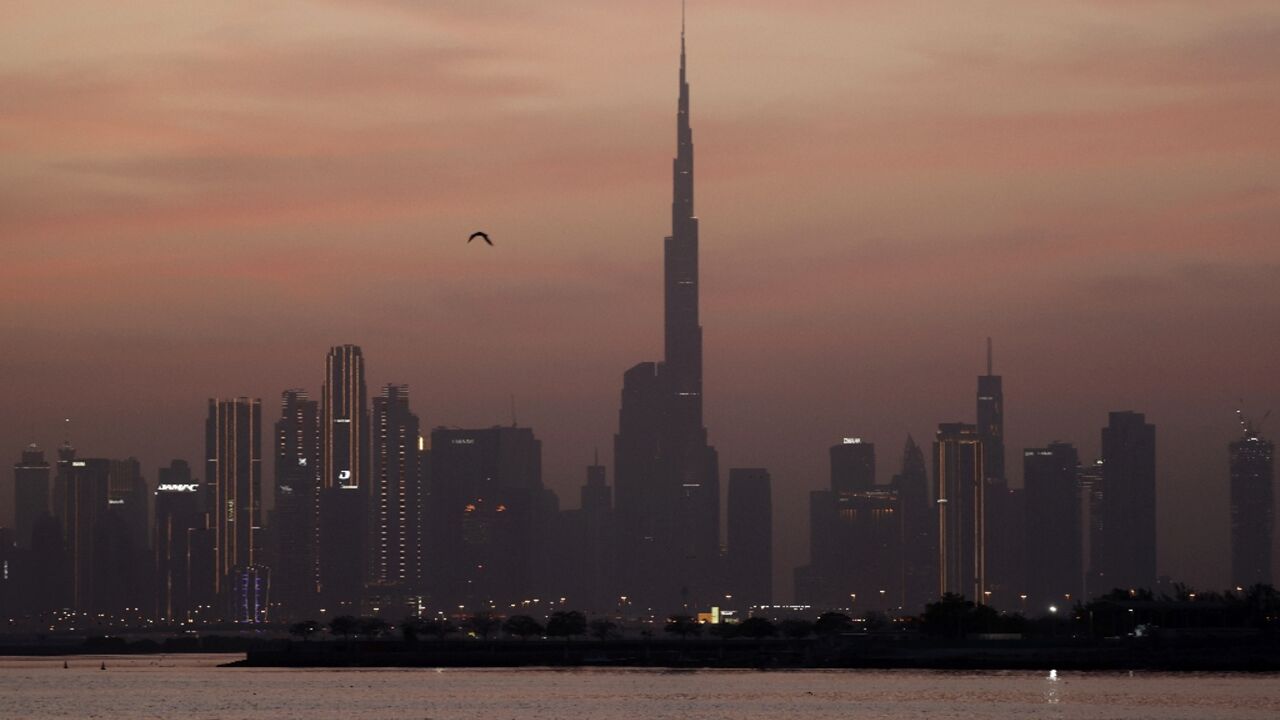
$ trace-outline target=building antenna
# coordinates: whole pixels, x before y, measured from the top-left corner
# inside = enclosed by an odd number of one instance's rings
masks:
[[[987,375],[989,376],[993,375],[993,350],[992,337],[987,337]]]
[[[515,396],[513,392],[510,396],[511,414],[511,426],[514,428],[518,426],[517,420],[516,407]]]

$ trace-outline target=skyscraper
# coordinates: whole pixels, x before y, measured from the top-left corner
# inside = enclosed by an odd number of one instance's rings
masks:
[[[987,599],[1006,608],[1011,606],[1025,583],[1023,579],[1025,510],[1022,491],[1010,487],[1006,470],[1005,425],[1005,409],[1002,376],[994,374],[992,339],[987,337],[987,358],[986,374],[978,377],[976,399],[977,430],[983,444],[986,568],[985,592],[991,592]]]
[[[728,587],[734,598],[733,607],[772,604],[772,521],[771,476],[765,468],[734,468],[729,471],[727,524],[728,538]]]
[[[986,579],[985,484],[983,439],[975,426],[962,423],[945,423],[939,425],[934,445],[934,470],[937,486],[939,563],[939,593],[954,593],[962,595],[977,603],[985,602]]]
[[[699,253],[698,220],[694,213],[694,160],[684,34],[682,27],[677,116],[677,153],[673,163],[672,234],[664,240],[664,361],[655,366],[646,362],[633,367],[624,378],[623,403],[615,456],[619,511],[625,551],[637,559],[634,572],[622,581],[640,604],[667,610],[707,604],[720,593],[713,583],[719,552],[719,485],[717,452],[707,444],[707,432],[703,424],[702,366],[702,331],[699,319]]]
[[[210,511],[216,557],[213,580],[215,593],[221,597],[227,592],[233,570],[255,565],[259,562],[256,533],[261,523],[261,400],[242,397],[228,400],[209,399],[206,426],[206,475],[212,491],[213,504]]]
[[[14,465],[14,486],[15,538],[18,545],[23,548],[29,547],[32,539],[32,530],[39,519],[50,513],[50,465],[46,460],[43,452],[36,444],[30,444],[22,452],[20,461]]]
[[[925,603],[935,600],[938,595],[937,548],[938,511],[930,489],[924,455],[912,437],[908,436],[903,450],[901,470],[892,480],[899,500],[899,518],[902,536],[903,590],[903,607],[909,610],[922,608]]]
[[[370,446],[369,419],[363,354],[358,346],[348,344],[331,348],[326,359],[326,373],[321,402],[321,494],[319,500],[319,582],[323,603],[331,609],[342,608],[341,612],[355,611],[363,591],[368,565],[368,553]]]
[[[331,348],[326,358],[326,376],[322,391],[321,418],[322,443],[321,447],[322,483],[325,488],[340,486],[353,487],[367,487],[369,468],[369,433],[364,361],[361,349],[357,346],[348,344]]]
[[[310,617],[315,610],[318,580],[317,555],[319,519],[319,496],[321,475],[319,406],[303,389],[288,389],[281,394],[281,418],[275,423],[275,505],[269,525],[271,541],[270,559],[272,604],[280,609],[284,618]]]
[[[437,428],[431,432],[432,491],[427,526],[431,550],[426,578],[434,601],[442,606],[452,608],[462,604],[474,610],[527,599],[534,580],[531,570],[535,555],[535,529],[545,508],[541,473],[541,444],[530,428],[494,427],[474,430]]]
[[[1024,474],[1027,520],[1023,545],[1026,550],[1026,591],[1034,614],[1042,614],[1049,605],[1061,603],[1069,596],[1082,598],[1082,537],[1078,474],[1078,453],[1073,445],[1055,442],[1044,448],[1029,448],[1024,451]]]
[[[155,492],[155,519],[153,541],[156,616],[161,619],[182,620],[188,618],[192,602],[188,561],[191,532],[205,527],[208,504],[203,486],[192,478],[190,466],[186,461],[174,459],[167,468],[161,468]]]
[[[841,443],[830,447],[830,486],[832,491],[838,493],[852,493],[872,490],[875,483],[875,448],[873,443],[865,442],[860,438],[844,438]]]
[[[1235,586],[1247,587],[1257,583],[1271,584],[1271,565],[1274,524],[1274,443],[1261,437],[1254,426],[1247,421],[1243,423],[1242,437],[1229,445],[1230,458],[1231,583]]]
[[[1156,579],[1156,427],[1146,422],[1143,414],[1128,411],[1110,413],[1108,426],[1102,429],[1103,488],[1101,545],[1099,549],[1099,587],[1093,589],[1099,593],[1112,588],[1132,589],[1153,587]]]
[[[387,384],[379,397],[373,400],[372,428],[373,436],[373,465],[372,484],[373,522],[371,537],[373,553],[371,579],[374,583],[417,591],[421,580],[423,501],[418,462],[419,418],[410,411],[407,385]]]
[[[96,555],[98,537],[107,524],[110,461],[103,459],[77,459],[74,450],[67,444],[60,449],[54,488],[54,510],[60,523],[68,561],[67,596],[73,608],[83,611],[106,610],[103,594],[107,579],[104,566],[98,562]]]

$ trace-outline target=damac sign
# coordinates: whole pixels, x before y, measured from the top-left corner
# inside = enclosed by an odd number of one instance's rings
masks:
[[[197,492],[198,488],[198,484],[169,484],[167,483],[158,485],[157,490],[159,492]]]

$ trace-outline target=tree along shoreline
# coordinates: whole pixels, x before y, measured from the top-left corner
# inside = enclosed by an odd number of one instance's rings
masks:
[[[1280,672],[1280,639],[1267,635],[1224,638],[1128,638],[1115,640],[1037,639],[941,640],[854,635],[830,638],[790,639],[717,639],[713,638],[584,640],[542,639],[448,640],[413,642],[389,640],[309,642],[286,641],[275,647],[248,650],[245,659],[227,664],[234,667],[399,667],[403,668],[574,667],[821,669],[1047,670],[1103,671],[1130,670],[1206,672]]]

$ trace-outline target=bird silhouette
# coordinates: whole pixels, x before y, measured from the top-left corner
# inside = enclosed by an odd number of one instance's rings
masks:
[[[479,231],[472,233],[467,242],[469,243],[473,240],[478,237],[484,240],[489,246],[493,246],[493,243],[487,233],[482,231]]]

